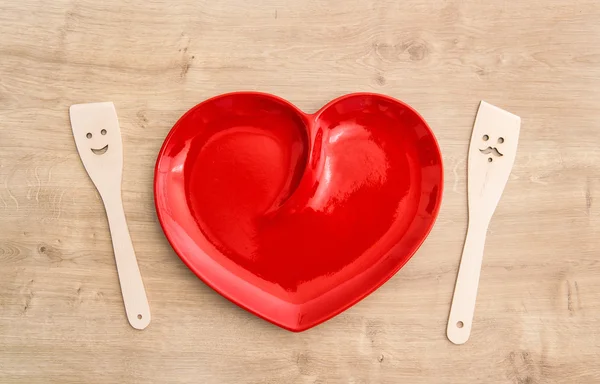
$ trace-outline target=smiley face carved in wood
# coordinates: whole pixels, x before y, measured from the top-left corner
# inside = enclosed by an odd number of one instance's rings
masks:
[[[501,157],[504,156],[503,154],[498,148],[499,145],[504,143],[504,138],[502,137],[498,137],[496,141],[496,146],[494,146],[488,145],[488,147],[483,149],[479,149],[480,152],[485,155],[490,155],[488,158],[488,162],[492,162],[493,160],[493,156],[497,157]],[[486,134],[482,136],[482,140],[487,143],[490,143],[490,135]]]
[[[98,155],[102,155],[107,152],[109,146],[107,143],[106,145],[98,149],[96,148],[90,147],[91,151],[95,154]],[[88,132],[86,135],[87,140],[88,139],[92,139],[94,136],[92,132]],[[103,136],[107,134],[107,130],[106,129],[102,129],[99,133]]]

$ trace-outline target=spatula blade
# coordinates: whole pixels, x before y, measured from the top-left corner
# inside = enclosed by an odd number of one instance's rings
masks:
[[[70,117],[73,134],[78,152],[86,170],[101,194],[105,184],[118,182],[120,186],[123,163],[123,152],[120,128],[114,104],[110,102],[100,102],[96,103],[78,104],[70,106]]]

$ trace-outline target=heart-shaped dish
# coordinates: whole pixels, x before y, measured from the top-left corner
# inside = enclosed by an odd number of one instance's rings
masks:
[[[442,158],[434,135],[421,116],[408,105],[387,96],[368,93],[349,94],[335,99],[313,114],[306,114],[278,96],[255,92],[238,92],[216,96],[197,105],[182,116],[165,139],[156,163],[154,189],[157,214],[165,235],[180,258],[203,281],[232,302],[279,326],[292,331],[304,331],[340,313],[372,292],[396,273],[417,250],[432,228],[440,206],[443,186]]]

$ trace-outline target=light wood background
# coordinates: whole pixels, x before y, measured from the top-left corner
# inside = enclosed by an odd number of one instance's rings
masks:
[[[320,383],[445,383],[529,383],[600,383],[600,77],[600,3],[596,0],[463,1],[459,0],[311,0],[304,1],[180,0],[0,0],[0,383]],[[212,291],[187,270],[167,244],[154,214],[152,190],[154,158],[167,132],[184,111],[208,97],[233,90],[258,90],[278,94],[308,112],[346,92],[375,91],[409,102],[427,119],[439,140],[445,161],[445,197],[437,225],[418,253],[394,278],[359,304],[331,320],[304,333],[291,334],[245,312]],[[469,343],[458,347],[446,340],[445,327],[466,228],[466,153],[476,109],[481,98],[521,116],[523,123],[515,167],[489,230],[473,331]],[[77,155],[68,118],[68,107],[75,102],[114,101],[119,115],[125,150],[124,204],[154,319],[146,331],[134,331],[125,318],[103,206]]]

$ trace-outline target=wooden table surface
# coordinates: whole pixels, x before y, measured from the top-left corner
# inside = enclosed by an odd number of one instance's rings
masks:
[[[600,4],[597,0],[465,1],[455,0],[207,1],[125,0],[1,0],[0,5],[0,383],[410,383],[517,383],[600,383],[600,170]],[[282,330],[234,306],[197,279],[174,254],[163,235],[154,212],[152,192],[154,160],[165,135],[185,110],[210,96],[234,90],[259,90],[283,96],[309,113],[344,92],[377,91],[409,102],[427,119],[439,140],[445,163],[445,195],[437,224],[417,254],[396,276],[362,302],[320,326],[299,334]],[[475,112],[481,98],[523,117],[516,164],[489,230],[472,336],[467,345],[455,346],[446,339],[445,328],[467,224],[466,157]],[[153,314],[152,324],[142,332],[132,329],[126,321],[103,204],[80,162],[71,133],[67,109],[72,103],[113,100],[121,123],[125,157],[123,192],[125,209]]]

